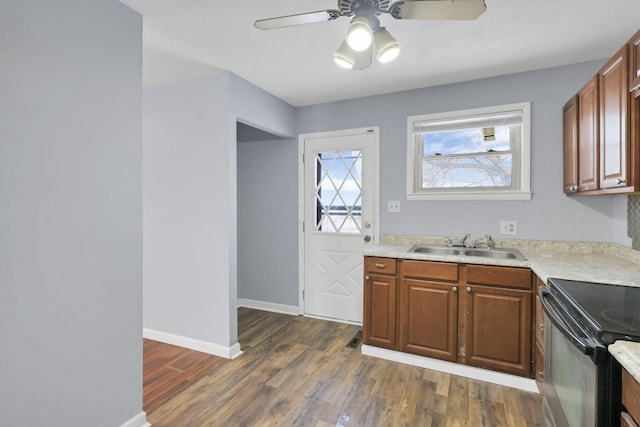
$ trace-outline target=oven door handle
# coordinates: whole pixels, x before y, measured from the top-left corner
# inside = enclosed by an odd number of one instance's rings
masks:
[[[590,339],[581,331],[583,336],[579,336],[574,329],[567,323],[549,300],[552,298],[549,289],[541,288],[538,290],[541,303],[545,312],[551,321],[575,346],[579,348],[582,353],[589,356],[593,354],[595,349],[595,346],[592,340]]]

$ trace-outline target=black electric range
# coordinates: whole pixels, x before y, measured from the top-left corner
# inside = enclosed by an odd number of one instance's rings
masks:
[[[547,287],[539,290],[540,301],[545,312],[544,347],[543,416],[548,427],[620,427],[621,393],[621,367],[608,352],[608,345],[618,340],[640,342],[640,287],[632,287],[550,278]]]
[[[551,292],[557,292],[557,298],[566,305],[580,323],[590,332],[592,337],[596,339],[606,346],[618,340],[640,341],[640,287],[623,286],[550,278],[549,283]]]

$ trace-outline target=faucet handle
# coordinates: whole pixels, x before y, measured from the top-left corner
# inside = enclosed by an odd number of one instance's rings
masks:
[[[485,237],[487,241],[486,243],[488,249],[494,249],[495,247],[495,241],[493,240],[491,235],[487,234],[485,234]]]
[[[447,246],[449,247],[453,246],[453,243],[452,238],[448,237],[445,237],[444,240]]]

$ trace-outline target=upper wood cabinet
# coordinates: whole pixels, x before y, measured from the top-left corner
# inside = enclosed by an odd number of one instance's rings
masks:
[[[596,75],[578,92],[578,178],[579,176],[578,189],[580,192],[598,189],[598,167],[599,163],[598,152],[598,142],[599,134],[598,125],[599,121],[598,108],[598,79]]]
[[[628,46],[624,45],[608,62],[602,69],[598,75],[599,81],[599,94],[600,162],[600,188],[628,187],[627,179],[630,166],[628,159],[629,148],[628,144],[629,128],[627,124],[628,107],[630,98],[628,87]]]
[[[564,143],[563,152],[564,174],[564,193],[570,193],[577,192],[579,187],[578,174],[578,117],[577,94],[563,107],[563,139]]]
[[[563,191],[568,194],[590,195],[620,193],[626,194],[640,191],[640,178],[638,174],[638,149],[640,133],[638,119],[634,120],[633,114],[637,114],[637,106],[632,105],[632,96],[629,91],[632,73],[640,73],[633,68],[639,67],[640,43],[640,31],[636,38],[623,46],[575,96],[563,108],[564,170]]]
[[[628,43],[630,51],[629,57],[630,61],[629,88],[631,90],[635,90],[640,88],[640,31],[638,31],[631,39]]]

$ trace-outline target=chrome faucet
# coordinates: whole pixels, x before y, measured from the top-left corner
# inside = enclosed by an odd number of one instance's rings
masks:
[[[472,236],[469,234],[467,234],[463,237],[462,242],[462,246],[467,247],[468,247],[467,244],[468,239]]]
[[[486,234],[485,236],[487,240],[486,244],[488,249],[495,249],[495,242],[492,238],[491,235]]]

